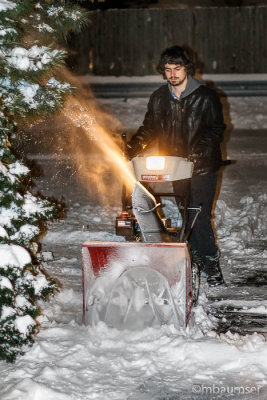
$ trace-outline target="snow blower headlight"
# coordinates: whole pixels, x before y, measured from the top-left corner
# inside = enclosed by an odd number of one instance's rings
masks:
[[[146,158],[146,168],[149,170],[163,170],[165,167],[165,157],[159,156],[151,156]]]

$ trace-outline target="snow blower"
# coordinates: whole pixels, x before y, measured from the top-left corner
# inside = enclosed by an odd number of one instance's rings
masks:
[[[160,204],[154,198],[163,195],[171,195],[172,182],[180,182],[184,184],[180,187],[188,187],[193,169],[193,164],[185,159],[171,156],[161,157],[134,157],[130,163],[137,180],[128,205],[129,197],[123,189],[123,209],[120,216],[116,218],[116,233],[126,238],[127,242],[85,242],[82,247],[83,307],[83,319],[85,324],[94,326],[100,321],[104,321],[108,326],[119,329],[141,329],[152,326],[167,324],[173,324],[177,328],[185,328],[189,321],[192,304],[197,301],[199,277],[197,266],[191,264],[191,259],[186,240],[188,233],[185,228],[186,224],[187,201],[181,201],[178,206],[184,222],[178,227],[172,227],[159,213]],[[196,208],[196,215],[201,211]],[[186,197],[182,189],[182,197]],[[154,185],[152,194],[151,184]]]

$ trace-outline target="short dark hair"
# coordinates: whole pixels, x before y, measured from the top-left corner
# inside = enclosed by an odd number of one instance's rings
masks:
[[[185,67],[189,75],[194,75],[195,70],[195,66],[193,62],[192,62],[188,53],[184,48],[177,45],[173,46],[165,49],[161,54],[159,62],[157,67],[157,71],[161,74],[162,74],[164,79],[166,79],[165,70],[165,64],[170,63],[168,64],[173,64],[180,65]]]

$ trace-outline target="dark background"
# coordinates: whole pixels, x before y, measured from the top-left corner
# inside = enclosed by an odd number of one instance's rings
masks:
[[[182,7],[211,6],[246,6],[265,5],[267,4],[267,0],[137,0],[133,1],[129,0],[83,0],[77,1],[73,0],[74,3],[79,3],[85,8],[91,10],[95,9],[124,8],[136,8],[144,7],[170,8],[177,7],[184,8]]]
[[[121,0],[92,1],[81,2],[89,15],[89,24],[79,35],[72,35],[68,41],[70,53],[68,60],[68,65],[73,73],[79,74],[140,76],[157,74],[156,68],[159,56],[162,50],[176,44],[185,46],[192,52],[199,73],[222,74],[267,73],[267,1],[245,0],[185,0],[181,2],[177,0],[141,0],[137,1]]]

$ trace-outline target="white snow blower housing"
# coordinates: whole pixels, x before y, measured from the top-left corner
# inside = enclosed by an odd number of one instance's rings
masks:
[[[186,226],[188,199],[185,188],[188,188],[193,169],[193,164],[185,159],[171,156],[161,157],[135,157],[130,163],[137,180],[131,197],[124,188],[122,201],[123,209],[120,216],[116,218],[116,234],[125,237],[126,242],[84,242],[82,249],[83,295],[83,323],[94,326],[100,321],[104,321],[108,326],[120,329],[142,329],[146,327],[165,324],[173,324],[178,328],[185,328],[188,323],[192,306],[196,301],[198,293],[198,270],[196,265],[191,265],[191,259],[186,240],[188,234]],[[166,218],[162,217],[159,210],[160,206],[155,197],[174,196],[173,189],[173,181],[179,188],[179,181],[181,188],[181,200],[177,205],[183,221],[179,226],[172,227]],[[196,208],[196,215],[200,210]],[[177,189],[175,195],[177,199]]]

